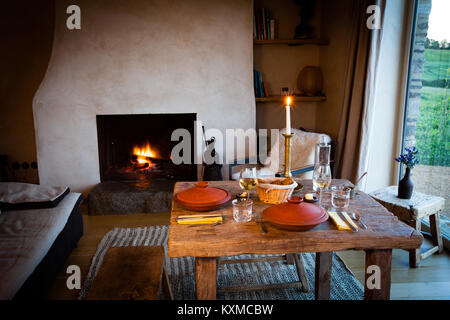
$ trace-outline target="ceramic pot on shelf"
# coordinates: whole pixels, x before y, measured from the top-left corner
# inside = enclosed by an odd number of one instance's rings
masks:
[[[323,87],[323,79],[322,72],[320,67],[314,66],[305,66],[302,70],[298,76],[297,81],[297,85],[298,89],[302,95],[311,96],[318,96],[322,95]]]
[[[411,169],[407,167],[403,178],[399,181],[398,190],[398,198],[403,199],[410,199],[412,196],[414,185],[411,178]]]

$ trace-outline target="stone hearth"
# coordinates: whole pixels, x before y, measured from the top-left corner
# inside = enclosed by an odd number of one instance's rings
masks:
[[[89,215],[125,214],[167,212],[171,210],[171,205],[174,185],[174,181],[161,179],[162,180],[123,181],[108,181],[98,184],[90,193],[88,199]]]

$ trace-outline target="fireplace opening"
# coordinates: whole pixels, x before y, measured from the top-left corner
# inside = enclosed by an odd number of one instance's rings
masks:
[[[184,181],[193,181],[197,179],[197,169],[193,161],[194,153],[192,144],[191,157],[191,164],[185,164],[175,165],[171,160],[171,150],[179,141],[171,141],[172,132],[176,129],[181,128],[188,130],[193,138],[194,134],[194,123],[197,114],[191,113],[184,114],[152,114],[122,115],[97,115],[97,126],[100,168],[100,177],[102,182],[109,181],[149,181],[153,180]]]

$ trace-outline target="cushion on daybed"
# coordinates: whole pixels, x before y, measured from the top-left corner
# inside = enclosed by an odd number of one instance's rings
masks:
[[[5,210],[19,210],[32,209],[53,208],[57,206],[58,204],[70,191],[68,187],[52,187],[33,184],[12,182],[0,182],[0,209]]]

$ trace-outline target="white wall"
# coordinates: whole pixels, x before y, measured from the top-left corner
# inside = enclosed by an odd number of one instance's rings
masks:
[[[411,15],[411,7],[412,1],[402,0],[387,1],[385,16],[385,21],[379,66],[379,76],[376,84],[374,120],[369,145],[369,155],[368,174],[364,189],[368,192],[393,184],[397,184],[397,163],[393,159],[398,156],[400,148],[401,133],[404,105],[404,96],[406,89],[406,82],[407,58],[409,54],[409,47]]]
[[[81,30],[70,31],[66,27],[66,9],[73,1],[56,1],[56,22],[52,56],[45,78],[34,99],[33,104],[40,182],[44,185],[69,185],[73,190],[86,192],[100,181],[97,143],[96,114],[178,113],[195,112],[208,128],[222,129],[240,127],[246,129],[255,127],[255,103],[253,93],[252,29],[253,5],[251,0],[212,1],[208,0],[173,1],[159,0],[150,1],[108,0],[97,1],[81,0],[77,2],[81,9]]]

